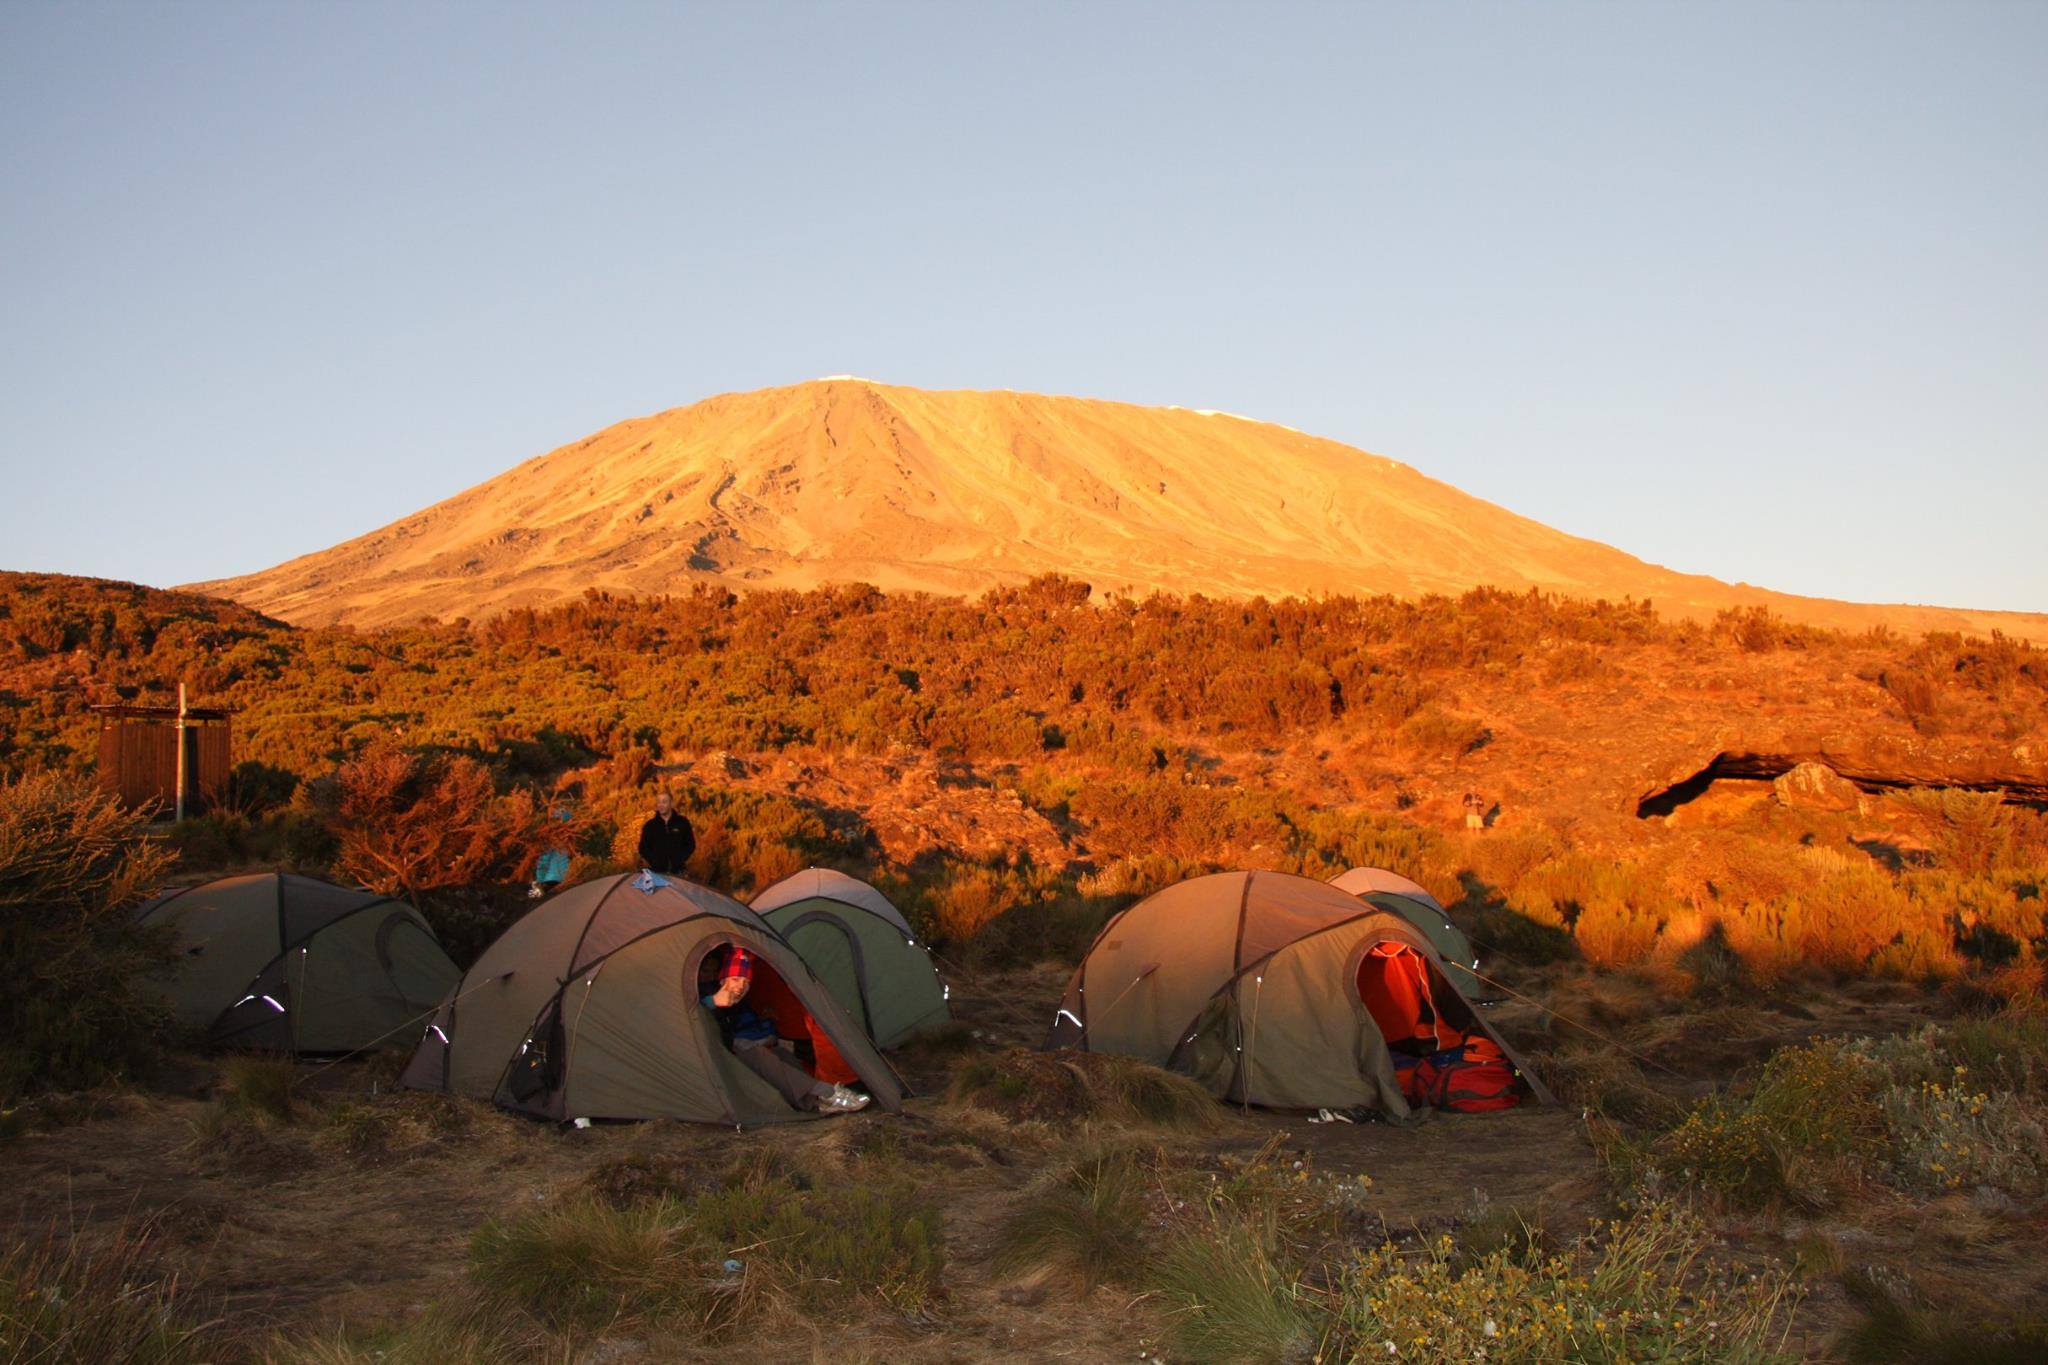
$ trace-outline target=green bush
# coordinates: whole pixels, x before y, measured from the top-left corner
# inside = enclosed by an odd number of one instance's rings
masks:
[[[1830,1204],[1843,1175],[1877,1156],[1884,1148],[1883,1071],[1851,1045],[1837,1039],[1778,1051],[1767,1061],[1758,1080],[1745,1092],[1702,1099],[1678,1126],[1653,1144],[1652,1164],[1672,1181],[1708,1192],[1735,1207],[1760,1207],[1783,1201],[1814,1205]]]
[[[1882,1039],[1828,1039],[1776,1051],[1749,1087],[1701,1099],[1673,1128],[1643,1144],[1613,1137],[1602,1152],[1625,1187],[1660,1181],[1699,1191],[1735,1208],[1758,1208],[1784,1203],[1826,1207],[1858,1181],[1879,1181],[1920,1194],[1987,1186],[2027,1199],[2048,1190],[2048,1111],[2037,1090],[2043,1040],[2037,1007],[2027,1006],[1981,1020],[1965,1020]]]
[[[136,902],[158,885],[170,862],[167,852],[142,840],[137,824],[104,792],[60,777],[44,775],[0,785],[0,969],[9,984],[0,1002],[0,1101],[41,1089],[75,1090],[131,1076],[157,1056],[158,1038],[170,1028],[169,1004],[146,985],[146,975],[169,962],[169,947],[162,933],[137,928],[131,915]]]
[[[1520,1245],[1493,1250],[1474,1258],[1462,1254],[1450,1235],[1429,1243],[1418,1256],[1387,1243],[1358,1258],[1342,1278],[1337,1315],[1349,1357],[1547,1363],[1654,1360],[1715,1365],[1793,1361],[1785,1340],[1797,1291],[1777,1271],[1740,1278],[1728,1270],[1703,1264],[1701,1253],[1712,1240],[1708,1229],[1685,1209],[1655,1204],[1599,1228],[1566,1253],[1542,1258]]]

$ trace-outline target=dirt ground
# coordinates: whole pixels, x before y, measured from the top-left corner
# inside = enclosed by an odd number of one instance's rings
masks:
[[[873,1140],[875,1127],[895,1127],[906,1150],[926,1144],[945,1219],[947,1299],[926,1321],[872,1314],[849,1324],[778,1320],[761,1346],[812,1359],[1126,1361],[1161,1352],[1170,1328],[1160,1305],[1122,1289],[1079,1291],[1007,1279],[990,1266],[997,1234],[1013,1195],[1072,1151],[1073,1137],[950,1110],[941,1097],[949,1069],[978,1050],[1036,1045],[1065,978],[1053,967],[955,981],[956,1016],[970,1031],[967,1051],[903,1059],[916,1096],[899,1117],[878,1113],[750,1131],[664,1122],[559,1130],[472,1104],[391,1092],[391,1060],[302,1065],[300,1089],[321,1112],[348,1101],[404,1114],[423,1104],[457,1110],[453,1128],[389,1150],[348,1150],[316,1121],[259,1134],[236,1129],[210,1144],[196,1135],[213,1069],[197,1058],[153,1092],[118,1097],[87,1121],[27,1134],[0,1148],[0,1174],[13,1195],[0,1210],[0,1241],[27,1239],[53,1225],[87,1232],[141,1217],[159,1222],[182,1282],[201,1293],[243,1342],[394,1324],[462,1288],[469,1236],[484,1220],[529,1211],[621,1159],[637,1156],[717,1170],[747,1148],[768,1148],[829,1168],[836,1151]],[[1175,1159],[1212,1165],[1246,1157],[1275,1140],[1322,1171],[1372,1177],[1361,1236],[1425,1234],[1450,1227],[1479,1200],[1536,1211],[1550,1228],[1573,1229],[1606,1211],[1601,1170],[1580,1109],[1564,1104],[1477,1116],[1443,1116],[1418,1128],[1309,1123],[1297,1116],[1234,1114],[1217,1133],[1164,1139]],[[1872,988],[1823,1002],[1743,1012],[1740,1028],[1693,1056],[1725,1075],[1778,1044],[1819,1032],[1890,1031],[1920,1018],[1923,1004],[1902,990]],[[2017,1226],[1963,1246],[1967,1273],[2015,1274],[2014,1287],[2048,1290],[2011,1250]],[[730,1355],[731,1348],[609,1340],[580,1359],[691,1359]],[[1850,1311],[1822,1293],[1802,1311],[1801,1338],[1813,1352]],[[1757,1225],[1731,1229],[1741,1254],[1772,1255],[1800,1229]],[[1512,1003],[1498,1013],[1508,1033],[1543,1046],[1543,1015]],[[1690,1067],[1691,1076],[1664,1076],[1674,1091],[1703,1088],[1709,1078]],[[1915,1229],[1901,1226],[1890,1237],[1909,1246]],[[1651,1073],[1671,1063],[1645,1052]]]

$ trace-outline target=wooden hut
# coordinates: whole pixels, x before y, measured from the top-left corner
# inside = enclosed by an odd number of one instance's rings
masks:
[[[118,704],[95,705],[92,709],[99,716],[98,773],[100,784],[125,804],[136,806],[161,805],[167,815],[177,810],[180,794],[180,738],[183,742],[183,813],[193,814],[222,795],[233,763],[229,709]]]

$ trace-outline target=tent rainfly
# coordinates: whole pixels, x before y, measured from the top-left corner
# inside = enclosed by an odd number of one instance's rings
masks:
[[[158,981],[184,1025],[203,1032],[210,1044],[317,1054],[410,1044],[419,1023],[460,975],[417,910],[402,901],[291,874],[259,874],[222,879],[157,897],[137,912],[140,923],[167,926],[176,934],[176,965]]]
[[[1330,884],[1371,904],[1402,914],[1430,939],[1452,984],[1469,1000],[1487,1001],[1494,995],[1474,973],[1480,963],[1469,939],[1453,922],[1447,910],[1425,888],[1410,879],[1382,868],[1356,867],[1330,879]]]
[[[831,869],[810,868],[792,875],[756,894],[750,907],[791,944],[832,994],[880,1048],[889,1048],[948,1020],[947,992],[925,948],[919,944],[906,918],[876,887]]]
[[[897,1112],[905,1092],[901,1081],[794,949],[749,908],[716,891],[680,880],[658,879],[650,888],[628,873],[586,882],[561,892],[514,923],[473,965],[439,1008],[401,1078],[407,1086],[490,1100],[507,1109],[541,1118],[675,1119],[747,1125],[810,1118],[732,1055],[698,993],[699,970],[713,951],[736,944],[756,956],[756,990],[763,970],[773,972],[815,1020],[882,1109]]]
[[[1551,1097],[1493,1029],[1449,983],[1434,945],[1404,915],[1355,898],[1324,882],[1276,872],[1234,872],[1199,877],[1166,888],[1114,917],[1103,929],[1069,983],[1045,1046],[1127,1055],[1190,1076],[1229,1102],[1287,1109],[1375,1107],[1398,1120],[1411,1116],[1388,1044],[1396,1025],[1406,1040],[1429,1030],[1490,1039],[1518,1073],[1518,1084],[1540,1102]],[[1406,1000],[1407,1019],[1385,1019],[1391,1004],[1377,985],[1389,963],[1405,962],[1421,990]]]

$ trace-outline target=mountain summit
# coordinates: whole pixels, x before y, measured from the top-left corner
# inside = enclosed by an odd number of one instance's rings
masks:
[[[861,580],[888,589],[963,594],[1053,571],[1089,581],[1099,593],[1198,592],[1220,596],[1459,592],[1480,585],[1612,598],[1651,598],[1664,613],[1700,617],[1730,606],[1763,605],[1794,619],[1829,625],[1988,631],[2048,639],[2048,616],[1911,607],[1878,607],[1794,597],[1671,571],[1508,512],[1394,461],[1287,428],[1219,413],[1010,392],[926,391],[844,377],[707,399],[691,406],[621,422],[358,539],[249,575],[192,586],[299,624],[384,625],[428,615],[474,617],[571,598],[592,587],[638,593],[679,591],[700,580],[742,587],[796,587]]]

